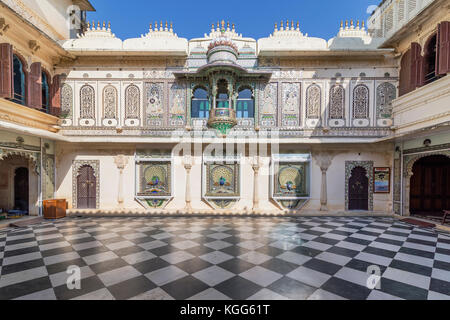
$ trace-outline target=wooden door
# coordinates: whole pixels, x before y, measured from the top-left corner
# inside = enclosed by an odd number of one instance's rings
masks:
[[[23,167],[22,167],[15,170],[14,181],[14,209],[23,211],[28,214],[29,210],[29,184],[28,169]]]
[[[94,174],[94,169],[90,166],[84,166],[79,169],[77,180],[77,208],[82,209],[96,209],[96,178]]]
[[[450,210],[450,158],[443,156],[429,156],[421,159],[414,164],[413,169],[413,176],[411,177],[410,188],[410,212],[413,214],[432,214],[441,215],[443,210]]]
[[[368,192],[368,185],[369,179],[368,179],[366,170],[362,167],[355,167],[352,171],[351,177],[349,179],[349,187],[348,185],[349,191],[349,210],[368,210],[368,203],[369,199]]]

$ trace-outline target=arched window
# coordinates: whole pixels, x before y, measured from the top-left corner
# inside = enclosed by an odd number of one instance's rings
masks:
[[[203,88],[200,87],[195,89],[191,103],[191,118],[209,118],[209,107],[208,92]]]
[[[84,85],[80,90],[80,118],[83,119],[95,119],[95,91],[93,87],[89,85]]]
[[[253,118],[254,116],[254,99],[253,94],[251,90],[247,88],[242,88],[239,92],[236,109],[236,114],[237,118]]]
[[[128,119],[139,119],[140,105],[140,90],[137,86],[132,84],[127,87],[125,93],[125,118]]]
[[[344,119],[345,117],[345,89],[340,85],[333,85],[330,90],[330,97],[329,118],[332,119]]]
[[[25,105],[26,100],[25,97],[25,85],[26,81],[25,76],[24,65],[20,58],[18,56],[14,55],[13,56],[13,76],[14,88],[13,101],[20,104]]]
[[[424,83],[427,84],[437,80],[436,69],[436,63],[437,41],[437,35],[435,34],[429,38],[425,47],[424,66]]]
[[[227,85],[227,81],[222,79],[223,80],[219,80],[218,85],[218,89],[216,99],[216,108],[229,108],[229,95]]]
[[[356,119],[368,119],[369,117],[369,89],[366,85],[360,84],[362,85],[358,85],[354,88],[353,95],[353,118]]]
[[[42,102],[42,107],[43,111],[49,112],[50,110],[50,99],[48,78],[46,72],[42,72],[41,78]]]

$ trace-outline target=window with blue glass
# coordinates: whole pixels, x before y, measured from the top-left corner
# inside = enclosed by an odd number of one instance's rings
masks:
[[[254,101],[253,94],[251,90],[247,88],[240,90],[239,93],[237,101],[236,112],[236,117],[239,118],[253,118],[254,116]]]
[[[13,101],[20,104],[25,105],[25,78],[24,65],[20,59],[15,55],[13,55],[13,71],[14,93],[12,101]]]
[[[216,99],[216,108],[229,108],[229,95],[227,85],[227,81],[225,80],[219,80],[218,85],[218,89]]]
[[[44,72],[42,72],[42,109],[45,111],[49,112],[50,106],[49,87],[47,74]]]
[[[200,88],[195,89],[191,103],[191,118],[202,118],[206,119],[209,118],[209,104],[208,93],[205,89],[200,87]]]

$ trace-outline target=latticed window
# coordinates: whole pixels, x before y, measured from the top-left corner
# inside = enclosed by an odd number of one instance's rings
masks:
[[[209,118],[209,104],[208,93],[205,89],[200,87],[200,88],[195,89],[191,103],[191,118]]]
[[[320,118],[321,106],[321,88],[317,85],[312,85],[308,87],[307,92],[307,107],[306,111],[308,120],[309,119],[316,119]]]
[[[239,92],[236,109],[236,114],[237,118],[253,118],[254,116],[254,100],[252,92],[250,89],[243,89]]]
[[[358,85],[354,88],[353,95],[353,118],[356,119],[365,119],[369,118],[369,90],[367,86],[365,85]]]
[[[140,103],[140,92],[139,88],[135,85],[130,85],[126,88],[125,93],[125,115],[126,119],[138,119],[139,117]]]
[[[89,85],[85,85],[81,88],[80,93],[80,117],[83,119],[95,119],[95,91],[93,87]]]
[[[104,88],[103,93],[103,106],[104,118],[107,119],[115,119],[116,117],[117,101],[117,89],[110,85]]]
[[[345,117],[345,89],[340,85],[335,85],[331,87],[330,92],[330,101],[329,118],[332,119],[344,119]]]
[[[62,85],[61,94],[61,115],[66,118],[72,118],[73,102],[73,91],[71,86],[67,84]]]

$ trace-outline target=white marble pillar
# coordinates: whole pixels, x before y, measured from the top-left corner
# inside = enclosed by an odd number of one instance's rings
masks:
[[[186,171],[186,179],[185,200],[185,209],[186,213],[190,213],[192,212],[192,208],[191,201],[192,203],[191,194],[191,183],[190,181],[191,171],[193,164],[193,160],[191,156],[185,156],[184,163],[184,167]]]
[[[253,198],[253,211],[259,210],[259,195],[258,180],[259,176],[260,164],[259,157],[256,157],[253,159],[252,168],[254,172],[254,179]]]
[[[119,175],[118,192],[118,196],[117,200],[119,207],[123,207],[124,200],[123,193],[123,171],[128,163],[128,158],[124,155],[119,155],[114,158],[114,161],[116,165],[119,170]]]
[[[328,201],[327,196],[327,172],[329,168],[331,165],[332,161],[336,154],[337,153],[331,152],[323,152],[315,154],[315,160],[317,164],[320,168],[322,174],[321,183],[320,207],[320,211],[328,211],[328,207],[327,205]]]

